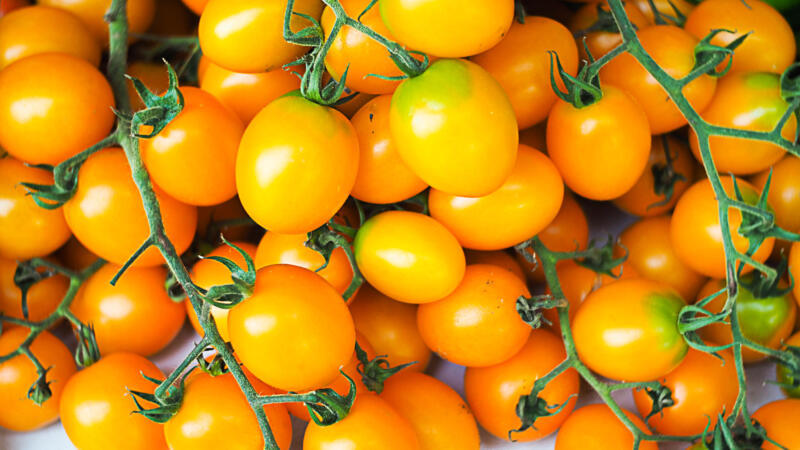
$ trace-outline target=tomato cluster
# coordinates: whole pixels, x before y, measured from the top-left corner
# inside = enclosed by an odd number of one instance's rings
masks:
[[[22,0],[0,2],[0,367],[0,428],[33,431],[59,419],[72,444],[81,449],[289,448],[301,436],[303,449],[479,449],[482,429],[498,439],[529,443],[554,434],[556,450],[658,448],[659,434],[701,448],[720,448],[724,434],[763,448],[799,448],[800,338],[796,321],[800,289],[800,167],[794,77],[795,37],[783,2],[758,0],[548,1],[478,0],[292,0],[283,0]],[[778,360],[776,379],[787,396],[746,415],[742,366],[769,358]],[[199,344],[174,375],[166,374],[149,359],[172,343],[188,317]],[[630,225],[604,246],[588,239],[607,231],[601,219],[613,207]],[[429,374],[441,359],[463,368],[463,385],[451,386]],[[609,393],[630,390],[637,413],[621,408]],[[79,336],[76,354],[59,338],[65,329]],[[581,379],[599,393],[605,403],[588,401]]]

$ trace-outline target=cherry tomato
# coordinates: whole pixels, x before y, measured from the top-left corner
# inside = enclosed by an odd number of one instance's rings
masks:
[[[619,237],[620,243],[628,252],[626,266],[631,266],[644,278],[665,283],[680,293],[681,297],[687,299],[693,299],[705,281],[704,277],[685,265],[676,255],[670,240],[670,219],[667,215],[640,220],[629,227]]]
[[[778,74],[745,72],[728,75],[720,81],[716,95],[707,109],[700,114],[709,123],[720,126],[755,131],[770,131],[775,128],[784,112],[789,108],[789,103],[782,99],[780,92],[780,78]],[[718,171],[722,173],[751,174],[764,170],[780,160],[785,154],[784,150],[777,145],[767,142],[749,140],[741,138],[714,136],[709,139],[711,154]],[[797,124],[796,118],[790,117],[780,134],[787,139],[794,139]],[[690,131],[690,145],[695,156],[700,161],[700,152],[696,134]]]
[[[112,0],[38,0],[38,4],[64,9],[71,12],[83,21],[98,41],[107,46],[109,37],[108,32],[108,25],[103,18],[111,5]],[[153,19],[156,0],[128,0],[126,8],[127,21],[130,33],[145,33]]]
[[[387,211],[372,217],[363,224],[356,235],[354,243],[354,251],[357,264],[365,279],[379,291],[393,299],[409,303],[427,303],[443,298],[455,290],[464,276],[465,262],[463,251],[455,237],[442,225],[434,219],[418,213],[403,211]]]
[[[65,245],[59,249],[55,255],[58,260],[62,262],[64,266],[76,272],[82,271],[98,260],[98,257],[85,248],[75,237],[69,239]]]
[[[767,441],[763,443],[762,449],[769,450],[776,450],[779,448],[785,448],[789,449],[800,448],[800,436],[796,431],[796,425],[800,419],[800,399],[784,399],[770,402],[756,410],[751,417],[755,421],[764,427],[769,438],[779,443],[782,447],[779,447]]]
[[[212,62],[232,71],[248,73],[256,73],[275,69],[298,58],[307,51],[307,47],[287,43],[282,36],[286,2],[254,0],[209,0],[202,11],[198,31],[200,43],[203,52]],[[319,21],[322,12],[323,4],[318,0],[298,0],[294,2],[293,12],[307,15]],[[295,13],[291,20],[291,31],[297,32],[312,24],[307,19]]]
[[[391,101],[391,96],[385,95],[372,99],[359,109],[351,120],[358,136],[359,144],[359,170],[351,194],[355,198],[370,203],[385,204],[398,202],[409,198],[423,191],[428,186],[401,160],[390,132],[389,117]]]
[[[788,23],[777,10],[763,1],[754,0],[745,4],[735,0],[712,0],[698,5],[687,17],[684,28],[699,39],[706,37],[712,29],[734,30],[734,32],[720,32],[711,41],[712,45],[725,46],[744,34],[749,34],[744,42],[736,48],[731,71],[757,71],[781,73],[794,61],[796,44],[794,36]],[[726,62],[720,65],[725,68]]]
[[[595,59],[604,55],[623,42],[620,33],[607,31],[593,31],[586,33],[598,20],[598,8],[602,8],[606,13],[610,14],[610,9],[607,0],[601,1],[589,1],[576,12],[569,22],[569,28],[577,37],[577,45],[580,51],[581,59],[587,59],[583,45],[584,36],[587,47]],[[653,24],[638,8],[635,1],[628,1],[623,4],[628,19],[636,26],[637,30],[642,30]]]
[[[510,271],[520,279],[525,281],[525,275],[516,259],[505,250],[489,251],[485,251],[465,250],[465,255],[467,264],[488,264],[504,268]]]
[[[672,288],[663,283],[641,279],[627,279],[608,284],[591,293],[576,312],[572,325],[576,349],[582,361],[590,368],[601,375],[613,379],[629,381],[649,381],[664,376],[679,365],[687,352],[688,345],[678,330],[678,313],[685,303]]]
[[[44,368],[48,369],[46,380],[48,381],[51,397],[40,406],[28,398],[28,393],[38,378],[35,366],[25,355],[20,354],[0,364],[0,401],[4,405],[0,410],[0,427],[15,431],[28,431],[37,429],[58,420],[59,403],[66,384],[76,371],[76,365],[68,348],[62,342],[47,331],[42,331],[29,347]],[[0,340],[0,354],[6,355],[16,350],[28,336],[29,332],[27,328],[13,326],[3,330]]]
[[[99,65],[101,49],[98,43],[80,19],[66,11],[44,6],[32,6],[14,10],[10,14],[6,14],[0,22],[0,70],[13,62],[32,55],[52,52],[69,54],[85,60],[95,66]]]
[[[265,72],[257,73],[239,73],[231,71],[210,62],[201,82],[200,87],[217,98],[220,102],[232,110],[245,124],[249,123],[262,108],[281,96],[289,92],[300,88],[300,79],[297,74],[280,68]]]
[[[688,0],[653,0],[654,7],[664,19],[671,24],[670,18],[679,18],[675,9],[685,16],[688,16],[694,8],[695,4]],[[650,22],[655,23],[655,18],[652,5],[649,0],[634,0],[632,1],[642,13]]]
[[[530,337],[522,349],[511,358],[493,366],[476,368],[471,366],[465,370],[464,385],[467,400],[481,426],[494,435],[502,439],[509,439],[509,431],[521,427],[521,421],[515,410],[521,396],[529,395],[535,381],[546,375],[566,358],[566,353],[560,339],[547,330],[537,329],[532,331]],[[534,426],[523,432],[513,432],[510,437],[516,441],[526,442],[540,439],[550,434],[561,426],[573,410],[580,387],[578,374],[571,368],[551,380],[539,394],[549,405],[558,405],[569,402],[561,411],[554,415],[537,419]]]
[[[618,88],[606,85],[602,89],[602,97],[594,103],[579,109],[561,99],[557,101],[550,113],[547,125],[547,152],[569,188],[581,196],[595,200],[608,200],[621,196],[635,185],[647,165],[651,140],[646,114],[633,98]]]
[[[375,350],[376,355],[384,355],[392,367],[412,362],[417,362],[402,371],[424,371],[431,357],[431,352],[425,344],[417,327],[417,306],[392,300],[368,285],[363,285],[349,308],[357,331],[363,334]]]
[[[264,449],[264,441],[258,421],[245,396],[230,372],[216,377],[203,372],[195,371],[188,379],[179,411],[164,424],[164,435],[170,450],[231,448],[234,443],[237,449]],[[292,430],[290,418],[285,406],[281,404],[264,405],[268,422],[279,448],[288,450],[291,444]],[[257,390],[262,396],[276,393],[260,382]]]
[[[795,324],[797,305],[790,294],[761,298],[757,298],[751,290],[740,282],[735,308],[740,328],[744,337],[767,347],[775,349],[779,348],[784,340],[791,335]],[[697,332],[705,340],[723,345],[733,342],[729,323],[715,323],[702,328]],[[710,280],[698,293],[698,301],[723,289],[725,285],[724,280]],[[727,297],[723,292],[703,307],[713,313],[721,312]],[[751,349],[743,347],[742,352],[743,360],[748,363],[762,360],[767,356]],[[741,276],[741,281],[747,282],[751,281],[751,275]]]
[[[288,264],[308,269],[315,272],[333,286],[339,294],[344,294],[350,285],[353,277],[353,272],[346,254],[343,248],[336,248],[332,253],[327,265],[324,269],[319,270],[325,263],[325,259],[320,253],[304,245],[308,237],[304,234],[281,234],[273,232],[267,232],[262,238],[258,245],[254,260],[256,268],[277,264]]]
[[[113,111],[114,100],[110,85],[99,71],[83,59],[68,54],[49,53],[30,56],[11,64],[0,73],[0,124],[0,145],[13,156],[31,164],[48,164],[55,165],[102,140],[111,129],[115,118]]]
[[[682,262],[691,269],[705,276],[723,278],[726,274],[726,265],[716,199],[711,184],[706,178],[692,185],[681,197],[677,203],[671,219],[670,236],[674,251]],[[748,249],[748,239],[738,233],[742,218],[741,211],[731,208],[729,212],[729,225],[734,246],[742,253]],[[749,204],[756,204],[759,193],[748,183],[739,179],[737,183],[741,191],[744,201]],[[769,256],[774,244],[774,238],[767,238],[752,256],[757,261],[763,262]],[[733,180],[728,176],[721,176],[721,182],[728,196],[734,195]],[[745,266],[744,272],[752,270],[751,266]]]
[[[421,448],[414,427],[410,421],[402,416],[386,401],[374,394],[367,393],[357,396],[348,415],[342,420],[332,425],[322,426],[310,422],[306,429],[303,441],[303,450],[320,450],[332,448],[402,450],[413,450]]]
[[[11,157],[0,158],[0,221],[0,257],[18,260],[25,260],[35,257],[42,257],[56,250],[68,240],[71,234],[61,211],[44,209],[36,205],[26,188],[18,184],[24,182],[48,185],[53,183],[53,176],[45,170],[27,166]]]
[[[557,216],[563,200],[564,185],[558,170],[546,155],[525,145],[520,145],[517,155],[517,160],[511,173],[500,188],[485,196],[474,198],[452,195],[432,188],[429,195],[430,214],[452,232],[463,247],[480,250],[497,250],[513,246],[530,238],[544,229]]]
[[[209,0],[182,0],[183,3],[197,15],[201,15],[205,7]]]
[[[321,277],[310,270],[290,265],[280,264],[259,269],[252,295],[231,309],[228,315],[228,329],[232,345],[244,365],[263,381],[279,389],[296,391],[318,388],[332,381],[339,374],[338,369],[352,358],[355,341],[355,330],[352,318],[341,296]]]
[[[484,68],[500,83],[510,100],[520,129],[527,128],[544,120],[557,99],[556,95],[551,85],[550,51],[556,52],[565,71],[574,77],[578,68],[578,51],[571,32],[564,26],[555,20],[544,17],[527,16],[523,25],[515,21],[503,40],[486,52],[475,56],[472,60]]]
[[[72,443],[78,448],[88,450],[103,450],[108,448],[138,450],[167,449],[162,424],[153,422],[141,415],[132,412],[137,410],[129,391],[153,392],[155,385],[142,375],[158,379],[164,379],[164,374],[151,362],[142,356],[130,353],[115,353],[106,356],[94,364],[72,376],[64,388],[60,405],[60,416],[64,430]],[[146,408],[154,408],[154,404],[140,398],[139,402]]]
[[[636,184],[627,192],[613,201],[616,206],[629,213],[644,217],[650,217],[664,214],[673,208],[682,194],[696,178],[695,173],[696,164],[687,146],[679,140],[669,135],[653,137],[650,156],[645,169]],[[662,178],[668,169],[666,154],[668,148],[673,172],[680,175],[685,179],[677,179],[672,186],[673,191],[671,198],[667,201],[666,195],[657,184],[664,184]],[[664,143],[666,137],[666,150]]]
[[[501,86],[480,66],[465,60],[437,60],[421,75],[405,80],[393,94],[390,112],[390,128],[398,153],[410,169],[431,186],[449,194],[474,197],[486,195],[499,188],[513,170],[518,146],[518,131],[513,109]],[[471,9],[478,7],[472,2],[470,15],[477,12]],[[382,10],[389,2],[385,1],[380,3]],[[507,2],[491,0],[492,4]],[[448,42],[452,42],[453,37],[449,35]]]
[[[193,205],[216,205],[236,196],[235,165],[238,147],[244,128],[240,119],[210,94],[198,88],[183,87],[184,108],[159,134],[151,139],[139,139],[143,160],[153,182],[178,201]]]
[[[168,88],[169,82],[167,69],[164,64],[135,61],[128,65],[127,74],[138,79],[143,82],[150,91],[158,95],[163,95]],[[128,94],[131,101],[133,112],[146,108],[131,80],[127,80],[126,84],[128,89]]]
[[[35,321],[40,321],[52,314],[61,302],[69,286],[69,280],[65,276],[57,274],[36,282],[27,292],[26,300],[28,311],[28,320]],[[17,268],[17,263],[0,257],[0,314],[6,316],[20,319],[24,318],[22,308],[22,292],[14,283],[14,275]]]
[[[380,397],[386,401],[402,416],[409,420],[414,429],[419,440],[421,449],[432,450],[447,448],[454,448],[466,450],[476,450],[480,448],[480,437],[475,419],[464,400],[450,387],[433,377],[420,373],[403,370],[387,379]]]
[[[789,259],[788,261],[790,274],[793,280],[800,280],[800,243],[794,242],[789,253]],[[793,291],[793,295],[796,301],[800,304],[800,283],[795,282]]]
[[[674,405],[663,409],[648,420],[649,425],[659,433],[671,435],[689,435],[702,433],[706,428],[713,429],[716,424],[718,415],[725,412],[729,415],[736,400],[739,387],[733,356],[730,350],[718,352],[723,361],[717,357],[701,351],[690,349],[682,363],[659,382],[671,390]],[[643,389],[634,389],[633,394],[637,409],[644,418],[652,411],[652,400]]]
[[[242,205],[248,213],[258,224],[271,231],[289,234],[306,233],[326,223],[344,203],[355,181],[358,165],[358,142],[355,129],[339,111],[316,104],[299,96],[285,96],[271,103],[259,112],[246,129],[240,144],[236,162],[236,185]]]
[[[633,448],[634,437],[630,430],[624,425],[609,407],[604,404],[591,404],[578,409],[564,422],[556,437],[555,450],[581,450],[589,448],[596,450],[615,450]],[[651,434],[641,420],[629,411],[622,409],[623,413],[641,430],[646,434]],[[642,450],[658,450],[658,443],[651,441],[641,441],[638,448]]]
[[[512,23],[514,12],[514,2],[507,0],[474,0],[467,7],[457,0],[425,0],[421,1],[399,0],[383,0],[378,3],[383,21],[397,41],[417,50],[441,57],[465,57],[486,51],[496,45],[507,33]]]
[[[660,134],[674,130],[686,124],[687,120],[675,105],[655,78],[646,71],[632,55],[624,53],[604,65],[600,73],[601,80],[609,84],[622,87],[638,101],[647,116],[651,133]],[[655,25],[638,31],[637,35],[644,49],[667,74],[680,80],[691,72],[695,64],[694,50],[699,40],[681,28],[671,25]],[[684,86],[682,92],[695,111],[703,112],[712,100],[716,84],[716,79],[705,73]]]
[[[800,398],[800,386],[796,387],[791,387],[794,381],[794,378],[789,370],[784,365],[780,364],[776,364],[776,378],[779,383],[784,383],[785,385],[781,386],[782,391],[789,397]],[[797,332],[783,342],[784,351],[787,346],[800,347],[800,332]]]
[[[62,206],[67,223],[77,239],[92,252],[111,262],[121,265],[144,243],[150,233],[140,195],[131,177],[127,160],[121,148],[110,148],[92,154],[81,167],[78,177],[78,187],[74,196]],[[196,208],[179,202],[154,186],[167,236],[180,254],[187,249],[192,241],[196,225]],[[140,267],[153,266],[163,263],[163,259],[156,247],[151,247],[139,256],[132,265]]]
[[[774,210],[776,224],[786,230],[794,232],[800,231],[800,158],[790,155],[777,162],[771,169],[772,175],[768,197],[768,202]],[[770,168],[754,176],[752,183],[759,191],[763,191],[770,173]]]

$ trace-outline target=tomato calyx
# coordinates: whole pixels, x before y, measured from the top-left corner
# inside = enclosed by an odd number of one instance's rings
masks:
[[[74,357],[76,363],[79,367],[86,368],[98,361],[101,357],[99,347],[97,343],[93,325],[89,324],[78,323],[75,333],[76,338],[78,343],[76,349]]]
[[[383,390],[386,379],[403,369],[417,363],[417,361],[406,363],[395,367],[391,367],[389,361],[384,358],[388,355],[380,355],[370,360],[366,352],[356,342],[355,351],[359,363],[357,367],[357,371],[362,377],[362,381],[367,388],[371,391],[380,394]]]
[[[551,380],[565,371],[573,365],[573,360],[569,357],[544,376],[536,380],[529,395],[521,395],[516,405],[516,415],[520,418],[521,422],[520,427],[509,431],[508,439],[514,443],[513,433],[520,433],[530,428],[535,428],[534,424],[539,418],[552,416],[561,412],[578,394],[571,394],[563,403],[551,405],[539,395]]]
[[[667,135],[663,134],[661,136],[664,153],[666,160],[664,164],[658,163],[654,164],[651,168],[654,180],[654,191],[657,196],[663,196],[664,199],[647,206],[647,209],[655,208],[666,205],[671,201],[674,194],[674,188],[677,183],[683,181],[688,181],[685,176],[675,171],[673,162],[675,157],[670,150]]]
[[[201,259],[208,259],[216,261],[222,264],[231,271],[232,284],[216,285],[206,290],[196,285],[193,286],[202,296],[203,300],[219,308],[226,309],[230,309],[251,295],[256,281],[256,270],[252,259],[244,250],[222,237],[223,243],[235,249],[246,261],[246,269],[241,268],[233,261],[224,257],[218,256],[198,257]]]
[[[128,390],[132,398],[137,409],[132,413],[139,414],[156,423],[165,423],[171,419],[179,410],[181,405],[185,388],[185,380],[190,372],[187,372],[184,376],[180,377],[179,383],[170,385],[167,389],[167,395],[163,397],[159,397],[152,393]],[[142,373],[142,377],[159,387],[164,381],[150,377]],[[158,406],[151,408],[146,408],[141,405],[140,400],[147,401]]]
[[[645,421],[659,413],[663,414],[663,409],[674,406],[675,402],[672,396],[672,392],[668,387],[656,382],[654,383],[644,383],[641,387],[645,392],[652,402],[651,410],[645,418]]]
[[[36,380],[29,389],[27,393],[27,398],[40,406],[52,397],[52,392],[49,386],[52,382],[47,380],[47,372],[53,367],[48,367],[39,373]]]
[[[230,372],[220,352],[216,352],[210,360],[203,357],[202,353],[196,357],[197,367],[206,373],[213,377],[220,376]],[[232,351],[231,343],[227,342],[226,344],[229,348],[230,351]]]
[[[340,224],[336,224],[332,218],[328,223],[308,233],[305,246],[321,254],[325,261],[323,265],[316,269],[316,273],[322,270],[328,266],[333,251],[338,248],[342,248],[346,255],[351,267],[353,273],[353,277],[348,287],[343,294],[343,299],[346,301],[352,296],[363,283],[364,279],[356,263],[355,258],[350,244],[346,237],[336,230],[343,230],[350,236],[351,228]],[[356,234],[353,232],[352,237]]]
[[[620,266],[628,259],[628,251],[621,244],[620,247],[624,249],[624,254],[616,259],[614,256],[614,250],[618,241],[609,235],[605,243],[600,246],[596,246],[594,241],[590,241],[588,248],[585,252],[581,252],[581,257],[575,258],[575,262],[579,265],[589,269],[599,274],[604,274],[616,279],[620,278],[623,274],[623,267]],[[614,269],[619,267],[619,273],[614,273]]]
[[[54,270],[47,268],[44,270],[39,270],[40,265],[37,264],[35,259],[30,261],[23,261],[18,264],[13,277],[13,281],[21,293],[21,307],[23,318],[28,321],[29,315],[27,300],[27,294],[30,288],[35,284],[56,274]]]
[[[740,277],[739,282],[739,286],[750,291],[755,299],[765,299],[775,297],[782,297],[790,293],[793,288],[793,282],[787,286],[781,287],[781,278],[783,274],[787,273],[788,261],[785,255],[782,255],[776,269],[776,277],[771,277],[761,272],[757,271]]]
[[[752,423],[731,425],[728,421],[735,420],[732,416],[727,420],[723,418],[723,414],[719,414],[717,424],[709,436],[708,430],[704,431],[700,440],[693,448],[713,450],[754,450],[761,449],[767,438],[765,429],[756,420]]]
[[[125,77],[132,81],[137,92],[145,106],[142,110],[135,112],[130,118],[126,112],[115,111],[118,117],[125,121],[130,121],[130,132],[133,137],[148,139],[154,137],[170,123],[182,110],[184,106],[183,96],[178,87],[178,78],[171,65],[164,60],[168,70],[169,85],[165,93],[160,96],[149,90],[141,80],[126,74]],[[149,132],[140,132],[143,127],[149,127]]]
[[[556,298],[551,295],[539,295],[530,297],[519,296],[516,301],[516,310],[522,320],[534,329],[539,328],[545,325],[549,326],[553,324],[543,315],[543,310],[559,307],[568,307],[569,303],[564,298]]]
[[[298,398],[302,398],[311,418],[317,425],[324,426],[331,425],[345,418],[351,409],[356,396],[356,386],[354,381],[347,374],[340,370],[340,374],[348,380],[350,386],[347,395],[343,396],[331,388],[326,388],[315,390],[305,394],[298,395]]]
[[[592,63],[584,64],[581,68],[577,76],[572,76],[564,70],[557,53],[553,51],[549,51],[551,68],[550,72],[551,86],[553,90],[559,98],[579,109],[594,104],[602,98],[602,92],[600,85],[598,73],[599,65],[592,64],[595,62],[591,55],[587,50]],[[566,91],[561,91],[556,82],[555,73],[556,68],[565,87]]]
[[[714,77],[722,77],[729,71],[732,65],[733,61],[734,50],[741,45],[750,33],[744,34],[723,47],[717,45],[711,44],[711,40],[719,33],[735,33],[734,31],[723,29],[713,29],[694,48],[695,64],[692,70],[680,82],[686,84],[702,75],[707,74]],[[726,66],[722,69],[718,71],[718,65],[727,60]]]
[[[787,391],[800,389],[800,347],[787,345],[782,349],[781,358],[772,358],[777,366],[777,380],[775,384]]]

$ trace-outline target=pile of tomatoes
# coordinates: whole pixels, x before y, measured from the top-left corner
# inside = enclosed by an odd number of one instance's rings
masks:
[[[800,244],[769,236],[753,247],[751,217],[732,207],[723,234],[715,191],[705,173],[701,157],[712,158],[722,188],[742,205],[771,213],[784,238],[800,231],[800,160],[772,141],[713,136],[705,156],[685,112],[718,126],[766,133],[774,128],[793,145],[799,127],[781,77],[796,59],[795,36],[778,0],[629,0],[622,5],[642,47],[666,74],[678,80],[690,74],[704,52],[726,52],[725,62],[685,84],[678,107],[632,54],[621,52],[587,78],[585,67],[623,43],[605,1],[293,0],[251,0],[127,0],[128,66],[115,69],[106,15],[112,0],[1,0],[0,7],[0,253],[0,427],[23,433],[59,420],[78,449],[170,449],[290,447],[294,435],[302,434],[303,449],[478,449],[481,429],[501,439],[528,443],[556,433],[556,450],[633,448],[633,425],[646,435],[680,436],[693,448],[724,448],[720,430],[746,430],[735,437],[756,447],[800,449],[800,390],[793,369],[779,365],[776,377],[787,397],[742,414],[738,364],[764,364],[767,349],[797,351]],[[751,264],[741,266],[732,318],[702,327],[693,343],[682,328],[684,307],[697,301],[709,314],[723,313],[731,270],[722,245],[728,234],[735,249],[781,272],[774,283]],[[167,375],[148,359],[175,340],[187,317],[198,334],[197,362],[164,393],[153,391]],[[585,204],[638,217],[602,254],[619,265],[595,264]],[[602,394],[614,390],[597,376],[631,390],[637,411],[599,403],[576,408],[583,377]],[[170,97],[181,112],[163,121],[154,136],[133,128],[139,139],[120,139],[120,131]],[[68,329],[93,330],[100,359],[79,370],[73,354]],[[434,357],[465,367],[463,394],[425,372]],[[236,373],[202,350],[219,336],[242,366]],[[182,255],[192,282],[176,283],[163,254]],[[137,79],[160,99],[114,80],[118,69]],[[42,278],[27,289],[19,275],[33,258]],[[395,60],[415,57],[423,71],[404,75]],[[172,86],[161,55],[180,68],[181,87]],[[358,26],[367,27],[395,45],[389,50]],[[531,322],[519,304],[540,305]],[[765,348],[737,351],[743,338]],[[46,331],[36,324],[57,316],[60,320]],[[638,448],[655,450],[659,443],[645,438]],[[337,12],[359,21],[346,26]],[[338,420],[322,421],[321,407]],[[230,295],[212,299],[223,285]]]

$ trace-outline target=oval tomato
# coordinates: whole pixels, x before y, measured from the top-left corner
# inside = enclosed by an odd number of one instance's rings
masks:
[[[630,430],[623,424],[610,408],[604,404],[591,404],[578,409],[565,421],[556,437],[555,450],[580,450],[588,448],[595,450],[615,450],[633,448],[634,437]],[[631,412],[623,409],[623,413],[641,430],[646,434],[651,434],[641,420]],[[642,450],[658,450],[658,444],[653,441],[641,441],[638,448]]]
[[[63,275],[57,274],[36,282],[27,292],[26,300],[28,311],[28,319],[32,321],[41,321],[54,312],[61,302],[69,286],[69,279]],[[22,292],[14,283],[14,277],[17,266],[16,261],[0,258],[0,314],[10,317],[23,319],[22,305]]]
[[[800,420],[800,399],[784,399],[774,401],[764,405],[754,412],[751,418],[763,426],[769,438],[779,443],[782,447],[779,447],[767,441],[764,442],[762,449],[769,450],[776,450],[779,448],[796,448],[800,447],[800,437],[797,433],[795,428],[798,420]]]
[[[97,40],[107,47],[109,38],[108,29],[108,23],[103,19],[111,4],[112,0],[40,0],[36,3],[44,5],[67,10],[82,20]],[[128,0],[126,7],[126,14],[130,33],[145,33],[152,22],[154,16],[156,0]]]

